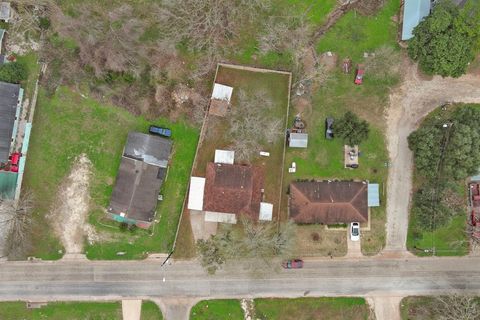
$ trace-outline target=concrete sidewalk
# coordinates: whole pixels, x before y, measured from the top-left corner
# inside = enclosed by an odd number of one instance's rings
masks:
[[[141,316],[141,314],[142,300],[135,299],[137,300],[122,300],[122,310],[123,320],[140,320]]]

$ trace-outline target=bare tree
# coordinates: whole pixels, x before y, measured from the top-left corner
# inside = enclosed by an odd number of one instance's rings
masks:
[[[187,40],[190,47],[194,51],[204,51],[210,62],[214,58],[221,57],[228,49],[232,39],[237,37],[242,27],[250,23],[269,7],[269,0],[240,0],[236,1],[224,0],[172,0],[160,10],[161,18],[164,22],[164,31],[167,37],[175,41],[176,43]]]
[[[1,228],[5,233],[5,251],[4,255],[8,255],[9,258],[16,259],[23,257],[28,249],[29,245],[29,237],[32,218],[33,202],[33,197],[31,192],[25,192],[22,196],[19,201],[0,199],[0,220]]]
[[[233,142],[231,147],[236,153],[236,158],[240,160],[249,161],[256,154],[260,151],[262,142],[271,144],[274,143],[283,136],[282,129],[282,122],[276,119],[269,114],[274,106],[272,100],[268,98],[268,94],[265,91],[259,90],[253,93],[248,93],[243,90],[238,90],[238,101],[232,105],[231,110],[228,116],[230,126],[228,134]]]
[[[444,297],[438,297],[437,299],[440,305],[438,312],[438,319],[443,320],[475,320],[480,318],[480,305],[477,298],[476,300],[474,297],[463,295],[452,295]]]

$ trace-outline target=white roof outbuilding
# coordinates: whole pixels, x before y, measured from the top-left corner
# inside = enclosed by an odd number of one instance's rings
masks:
[[[229,164],[234,164],[234,151],[224,150],[215,150],[215,154],[214,163]]]
[[[220,100],[230,102],[233,90],[233,87],[226,86],[221,84],[215,83],[214,86],[212,94],[212,99]]]
[[[195,210],[203,210],[204,191],[206,179],[202,177],[191,177],[190,182],[189,192],[188,205],[188,209]]]
[[[261,202],[260,205],[259,220],[262,221],[271,221],[272,219],[273,208],[273,204],[264,202]]]
[[[304,133],[290,133],[289,140],[289,147],[300,148],[307,148],[308,144],[308,134]]]

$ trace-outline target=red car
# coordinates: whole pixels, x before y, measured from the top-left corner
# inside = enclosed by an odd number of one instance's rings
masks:
[[[22,154],[18,152],[14,152],[10,157],[10,171],[14,172],[18,172],[18,168],[19,162],[21,155]]]
[[[354,83],[358,85],[362,84],[363,80],[363,75],[364,77],[365,70],[363,65],[358,65],[356,70],[356,74],[355,78]]]
[[[282,267],[286,269],[296,269],[303,268],[303,260],[299,259],[292,259],[294,260],[289,260],[285,261],[282,263]]]

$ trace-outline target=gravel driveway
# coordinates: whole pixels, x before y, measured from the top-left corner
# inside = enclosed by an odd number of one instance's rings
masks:
[[[385,250],[392,251],[405,251],[408,225],[409,206],[411,197],[413,157],[408,147],[407,136],[418,127],[422,119],[431,111],[443,103],[449,101],[470,103],[475,102],[480,103],[480,76],[466,75],[458,79],[444,78],[436,76],[429,80],[420,78],[417,71],[417,67],[405,58],[404,65],[405,74],[403,83],[390,94],[390,106],[387,112],[387,143],[390,159],[390,167],[388,181],[387,208],[387,237]]]

